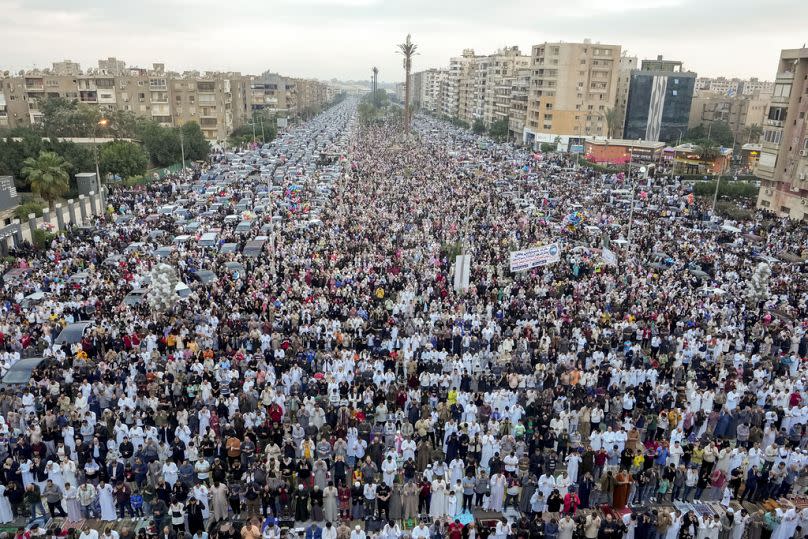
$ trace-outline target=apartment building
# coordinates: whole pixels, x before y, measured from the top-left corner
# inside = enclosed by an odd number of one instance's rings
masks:
[[[714,122],[723,122],[727,124],[736,136],[737,142],[743,144],[758,141],[744,138],[745,133],[749,138],[749,130],[753,125],[762,126],[771,100],[771,94],[738,95],[730,96],[719,94],[703,93],[693,98],[689,115],[688,128],[694,128],[700,125],[707,127]]]
[[[62,64],[58,71],[70,70],[69,61],[54,63],[54,70],[32,70],[21,75],[0,74],[0,127],[28,126],[41,122],[41,106],[44,100],[59,97],[77,101],[104,111],[129,111],[140,117],[147,117],[165,126],[178,126],[190,121],[198,122],[207,140],[222,141],[234,130],[250,121],[253,110],[268,108],[271,112],[287,118],[295,116],[307,106],[320,107],[328,101],[328,88],[323,82],[304,79],[294,79],[270,73],[257,77],[251,77],[237,72],[189,71],[182,73],[167,71],[164,64],[156,63],[150,69],[126,67],[125,63],[114,58],[98,61],[99,68],[75,75],[57,73],[56,64]]]
[[[326,84],[316,80],[304,79],[296,78],[294,82],[297,95],[297,105],[299,114],[305,111],[310,112],[314,110],[318,110],[329,102],[328,86]]]
[[[294,79],[267,71],[260,76],[252,78],[251,83],[250,106],[252,110],[263,110],[278,117],[287,118],[296,115],[298,110],[297,93],[297,85]]]
[[[629,56],[624,52],[620,59],[618,67],[617,95],[614,110],[615,122],[612,128],[612,132],[607,135],[611,138],[614,137],[621,137],[624,131],[625,125],[626,112],[628,104],[628,98],[631,80],[631,72],[638,68],[638,57],[634,56]]]
[[[522,141],[527,114],[531,75],[531,69],[523,69],[516,72],[515,76],[510,80],[510,96],[508,117],[509,129],[509,139],[518,142]]]
[[[449,72],[448,69],[437,69],[434,68],[411,74],[411,80],[412,89],[411,94],[411,102],[416,107],[434,113],[441,113],[443,108],[442,98],[448,79]]]
[[[717,77],[713,78],[705,77],[701,77],[696,80],[695,89],[697,94],[704,93],[718,94],[732,96],[762,94],[772,94],[774,83],[770,81],[762,81],[757,78],[752,78],[748,80],[737,78],[733,78]]]
[[[508,117],[510,110],[509,100],[517,73],[530,68],[530,56],[522,55],[517,45],[500,49],[483,59],[478,60],[478,69],[483,72],[475,77],[479,84],[476,89],[477,97],[474,119],[480,118],[486,127],[490,127],[493,122]]]
[[[248,116],[246,106],[248,78],[239,73],[197,72],[176,73],[165,71],[164,64],[154,64],[152,69],[130,68],[117,75],[108,74],[100,70],[78,75],[61,75],[51,72],[30,71],[21,76],[0,78],[4,106],[0,106],[0,124],[10,127],[29,126],[42,121],[41,106],[44,100],[58,97],[75,100],[103,111],[129,111],[140,117],[147,117],[165,126],[177,126],[189,121],[195,121],[199,123],[206,138],[210,140],[222,140],[234,129],[242,125]]]
[[[476,57],[473,49],[465,49],[460,57],[454,57],[450,59],[446,85],[443,92],[442,103],[443,108],[442,114],[451,118],[461,118],[461,114],[468,117],[473,99],[473,78],[476,65]]]
[[[52,62],[52,73],[58,75],[63,75],[76,76],[81,74],[81,69],[80,64],[73,62],[70,60],[64,60],[60,62]]]
[[[678,142],[687,130],[696,77],[696,73],[684,70],[682,62],[664,59],[661,55],[655,59],[642,61],[640,69],[632,70],[624,126],[624,138],[636,140]]]
[[[763,123],[763,134],[761,138],[761,152],[754,173],[762,179],[757,204],[758,206],[792,218],[808,221],[808,155],[808,88],[808,47],[797,49],[786,49],[781,51],[769,109]]]
[[[606,110],[613,108],[616,102],[621,46],[591,43],[587,40],[582,43],[545,43],[532,46],[531,63],[532,76],[523,141],[527,144],[551,143],[558,141],[563,146],[576,141],[575,146],[582,147],[580,141],[587,136],[607,136]]]
[[[102,59],[98,60],[98,70],[102,73],[115,76],[120,76],[126,73],[126,63],[114,57],[109,57],[105,60]]]

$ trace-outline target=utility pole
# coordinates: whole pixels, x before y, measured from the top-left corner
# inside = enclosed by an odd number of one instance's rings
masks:
[[[182,165],[183,171],[186,167],[185,155],[184,148],[184,135],[182,129],[182,127],[180,127],[180,137],[181,147]]]
[[[630,148],[630,160],[628,164],[627,178],[630,183],[631,181],[632,189],[632,193],[630,209],[629,222],[628,229],[627,240],[630,247],[632,239],[634,204],[636,191],[636,187],[631,179],[631,167],[633,160],[633,149]]]
[[[103,212],[104,204],[104,200],[102,182],[100,172],[96,136],[98,126],[106,127],[110,121],[106,118],[102,118],[93,126],[93,151],[95,163],[98,194],[101,202],[102,210]]]

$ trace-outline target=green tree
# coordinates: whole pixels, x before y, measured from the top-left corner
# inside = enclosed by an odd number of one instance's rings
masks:
[[[187,122],[180,127],[183,137],[183,143],[185,151],[186,160],[199,161],[204,161],[208,159],[210,151],[210,144],[204,137],[201,128],[197,122]],[[174,162],[181,162],[181,154],[180,159]]]
[[[544,142],[546,143],[541,143],[540,148],[541,152],[544,153],[548,153],[556,151],[557,146],[554,144]]]
[[[178,162],[181,160],[181,150],[179,134],[177,130],[160,126],[157,122],[149,120],[140,123],[139,129],[139,136],[142,141],[152,163],[159,167],[169,166]]]
[[[493,138],[498,141],[504,141],[508,139],[509,135],[509,121],[508,117],[504,117],[492,123],[489,131],[489,135]]]
[[[275,139],[277,135],[276,120],[260,114],[254,115],[255,132],[251,124],[246,124],[238,128],[231,132],[228,138],[231,145],[235,146],[253,142],[253,133],[255,133],[255,138],[263,144],[271,141]],[[262,134],[261,121],[263,121],[263,132]]]
[[[29,181],[32,191],[48,202],[49,207],[52,211],[54,202],[69,190],[69,176],[68,169],[70,165],[60,156],[52,152],[41,151],[37,158],[30,157],[25,160],[21,172]]]
[[[724,147],[731,147],[734,140],[734,135],[727,123],[722,121],[713,121],[711,125],[706,127],[702,124],[693,128],[688,130],[684,138],[686,142],[697,143],[703,143],[703,141],[709,139],[710,143],[715,143]]]
[[[75,179],[75,175],[82,172],[89,172],[95,170],[95,162],[91,147],[87,145],[82,145],[67,141],[59,141],[54,139],[49,142],[43,142],[43,149],[56,153],[64,158],[70,165],[68,171],[73,182]]]
[[[404,43],[398,45],[398,50],[404,57],[403,65],[405,70],[405,94],[404,113],[403,117],[405,134],[410,132],[410,121],[411,117],[410,108],[411,83],[410,78],[410,73],[412,65],[412,57],[418,53],[416,51],[418,46],[411,41],[411,35],[408,34]]]
[[[754,124],[750,126],[744,126],[741,133],[740,142],[745,143],[757,143],[759,139],[762,134],[762,130],[761,126],[757,124]]]
[[[623,135],[616,135],[617,130],[619,126],[619,120],[617,110],[614,108],[607,108],[603,115],[606,121],[607,125],[607,136],[610,138],[619,138]]]
[[[472,126],[472,130],[474,134],[480,135],[485,134],[486,130],[485,126],[482,120],[478,118],[474,122]]]
[[[40,105],[40,109],[43,115],[42,124],[42,133],[48,137],[90,137],[94,133],[97,123],[101,118],[99,110],[73,100],[58,97],[44,100]]]
[[[138,144],[125,141],[112,141],[101,146],[99,150],[99,166],[102,176],[106,176],[108,173],[125,178],[137,175],[142,175],[146,170],[148,163],[148,157],[146,153]]]

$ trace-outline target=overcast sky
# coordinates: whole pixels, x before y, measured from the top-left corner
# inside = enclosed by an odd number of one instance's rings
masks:
[[[367,79],[374,64],[380,68],[380,81],[403,81],[402,64],[395,47],[410,32],[421,53],[414,60],[413,71],[447,65],[449,57],[459,55],[464,48],[472,48],[479,54],[494,52],[500,46],[517,45],[527,54],[532,44],[548,41],[580,42],[584,39],[622,45],[630,54],[649,59],[659,54],[685,62],[685,67],[703,76],[758,77],[772,81],[780,49],[800,47],[808,41],[808,0],[515,0],[136,0],[132,2],[100,0],[0,0],[0,12],[3,18],[0,45],[0,69],[15,70],[49,66],[52,61],[69,58],[80,63],[82,68],[95,67],[97,59],[115,56],[131,65],[145,67],[161,61],[170,69],[229,70],[253,74],[269,69],[286,75],[321,78]]]

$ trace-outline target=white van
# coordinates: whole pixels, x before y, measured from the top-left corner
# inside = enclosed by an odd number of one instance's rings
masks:
[[[202,235],[198,243],[202,247],[215,247],[217,243],[217,233],[213,232],[207,232]]]

